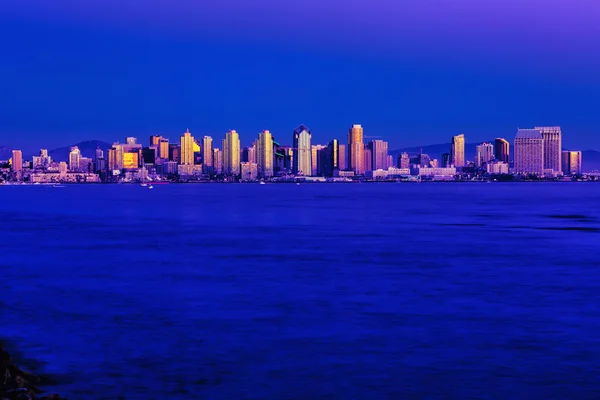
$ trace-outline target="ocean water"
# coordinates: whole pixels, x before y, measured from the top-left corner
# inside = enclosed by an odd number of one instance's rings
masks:
[[[163,185],[150,190],[138,186],[118,185],[49,187],[41,186],[0,187],[0,336],[25,356],[40,361],[39,371],[59,381],[50,390],[74,399],[561,399],[598,399],[600,388],[600,186],[596,184],[549,183],[437,184]]]

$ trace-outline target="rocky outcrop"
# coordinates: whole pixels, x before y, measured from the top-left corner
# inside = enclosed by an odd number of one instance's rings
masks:
[[[9,353],[0,346],[0,400],[66,400],[57,394],[41,396],[38,386],[41,382],[41,378],[22,370],[14,364]]]

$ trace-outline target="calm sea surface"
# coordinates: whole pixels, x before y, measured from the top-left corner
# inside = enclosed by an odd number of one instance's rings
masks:
[[[27,358],[38,359],[42,371],[60,380],[51,390],[72,399],[467,399],[596,399],[600,397],[600,185],[596,184],[441,184],[167,185],[149,189],[124,185],[48,187],[40,186],[0,187],[0,336]]]

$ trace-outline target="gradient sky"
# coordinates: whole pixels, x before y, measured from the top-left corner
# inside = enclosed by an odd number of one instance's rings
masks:
[[[249,143],[261,129],[270,129],[281,143],[291,142],[291,131],[302,122],[312,129],[314,142],[325,142],[335,137],[345,140],[349,124],[362,123],[368,136],[381,136],[390,141],[391,148],[446,142],[457,132],[465,133],[469,142],[488,140],[500,135],[513,140],[517,127],[562,125],[565,147],[600,149],[600,6],[596,0],[186,0],[5,0],[0,3],[0,144],[27,149],[67,145],[85,139],[124,140],[125,136],[137,136],[145,142],[150,134],[159,133],[175,139],[188,127],[195,136],[211,135],[219,139],[229,129],[237,129],[244,144]]]

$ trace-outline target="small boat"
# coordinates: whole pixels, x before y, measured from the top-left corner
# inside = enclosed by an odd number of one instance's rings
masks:
[[[154,186],[150,185],[149,184],[148,189],[153,189],[153,187]]]
[[[300,183],[296,183],[296,185],[300,185]]]
[[[145,183],[143,183],[139,186],[143,187],[147,187],[149,185]]]
[[[258,184],[265,185],[265,182],[264,181],[260,181],[260,183]]]

